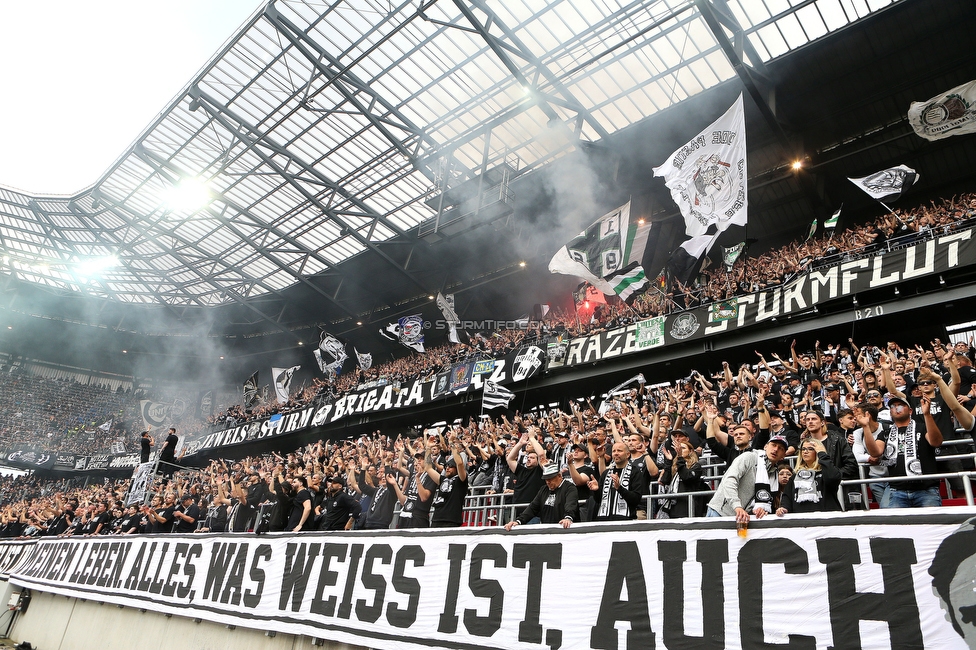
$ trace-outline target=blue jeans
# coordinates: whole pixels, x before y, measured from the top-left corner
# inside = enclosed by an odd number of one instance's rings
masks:
[[[882,506],[884,495],[890,484],[886,482],[879,482],[877,483],[870,483],[869,485],[874,502],[877,503],[879,508],[885,506]]]
[[[717,511],[710,507],[707,507],[706,512],[706,517],[721,517],[725,515],[723,515]]]
[[[889,484],[880,505],[881,508],[908,508],[931,507],[938,507],[942,505],[940,491],[937,486],[921,490],[901,490],[894,488],[895,484]]]

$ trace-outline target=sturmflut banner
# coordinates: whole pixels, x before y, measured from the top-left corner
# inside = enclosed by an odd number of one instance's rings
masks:
[[[717,309],[713,304],[670,314],[664,320],[662,337],[647,337],[646,331],[652,327],[656,331],[660,324],[653,319],[570,340],[558,358],[550,358],[548,369],[589,364],[651,348],[691,341],[725,333],[769,321],[775,318],[808,312],[817,305],[883,287],[892,287],[903,281],[944,272],[976,263],[976,240],[973,229],[944,235],[880,255],[842,262],[819,270],[808,272],[781,286],[723,301]]]
[[[976,635],[976,623],[968,614],[976,601],[971,582],[976,575],[975,509],[952,508],[897,514],[871,513],[792,517],[753,524],[745,539],[738,537],[731,519],[574,526],[570,528],[524,526],[510,533],[499,528],[255,536],[205,535],[42,540],[19,558],[9,580],[27,588],[212,621],[388,649],[448,648],[547,649],[752,648],[965,648],[967,635]]]

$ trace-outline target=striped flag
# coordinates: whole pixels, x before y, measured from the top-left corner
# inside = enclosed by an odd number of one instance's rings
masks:
[[[515,395],[513,392],[493,382],[485,382],[483,394],[483,409],[489,410],[500,407],[508,408],[509,403]]]
[[[643,267],[637,263],[633,263],[622,269],[603,278],[608,282],[618,296],[623,300],[629,304],[632,298],[636,298],[637,294],[648,285],[648,281],[645,275]]]
[[[843,207],[842,203],[841,206],[834,212],[830,218],[825,221],[823,225],[825,229],[832,229],[836,227]]]
[[[815,234],[817,230],[818,220],[814,218],[810,225],[808,233],[806,239],[807,240],[811,239]]]

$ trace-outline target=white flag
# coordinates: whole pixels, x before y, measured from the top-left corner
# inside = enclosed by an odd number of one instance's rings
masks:
[[[356,355],[359,367],[362,370],[367,370],[371,367],[372,363],[372,358],[371,353],[359,353],[354,346],[354,352]]]
[[[687,236],[694,237],[706,234],[713,225],[720,232],[725,231],[729,225],[745,225],[747,221],[746,167],[746,141],[742,94],[725,114],[672,154],[667,162],[654,169],[654,175],[665,178],[665,183],[685,220]]]
[[[483,409],[488,410],[500,407],[508,407],[510,401],[515,395],[513,392],[493,382],[489,381],[485,383],[483,395]]]
[[[114,419],[109,419],[109,420],[98,427],[101,430],[105,432],[109,432],[112,426],[113,420]]]
[[[272,367],[272,374],[274,387],[277,399],[280,404],[284,404],[288,402],[290,393],[290,387],[293,375],[301,366],[299,365],[285,369]]]
[[[160,403],[149,400],[140,400],[140,407],[141,414],[144,421],[144,428],[149,429],[153,427],[159,428],[166,422],[170,415],[171,405],[163,403]]]
[[[456,344],[460,342],[458,338],[456,326],[461,322],[455,311],[454,306],[454,294],[444,295],[438,291],[436,298],[436,303],[442,314],[445,321],[448,325],[448,337],[450,342]]]
[[[976,80],[955,87],[925,102],[913,102],[908,111],[908,119],[916,133],[921,137],[931,140],[937,140],[956,135],[976,132]]]
[[[915,170],[904,165],[899,165],[859,178],[849,178],[849,180],[874,199],[880,201],[892,201],[903,195],[920,178]]]

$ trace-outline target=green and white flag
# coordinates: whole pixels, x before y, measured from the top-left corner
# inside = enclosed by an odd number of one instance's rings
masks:
[[[605,278],[619,297],[629,304],[632,299],[636,298],[639,293],[648,286],[648,281],[641,265],[635,263],[630,265],[626,268]]]
[[[836,227],[843,207],[843,203],[832,215],[830,218],[825,221],[823,225],[825,229],[832,229]]]
[[[639,266],[642,262],[651,224],[641,224],[631,219],[631,202],[624,205],[606,214],[557,251],[549,263],[549,272],[576,276],[587,281],[608,295],[618,293],[608,279],[622,273],[634,264]]]
[[[808,240],[814,236],[816,232],[817,228],[818,222],[815,217],[810,225],[810,226],[806,240]]]
[[[739,257],[745,246],[745,242],[741,242],[731,247],[723,247],[723,262],[728,269],[731,269]]]

